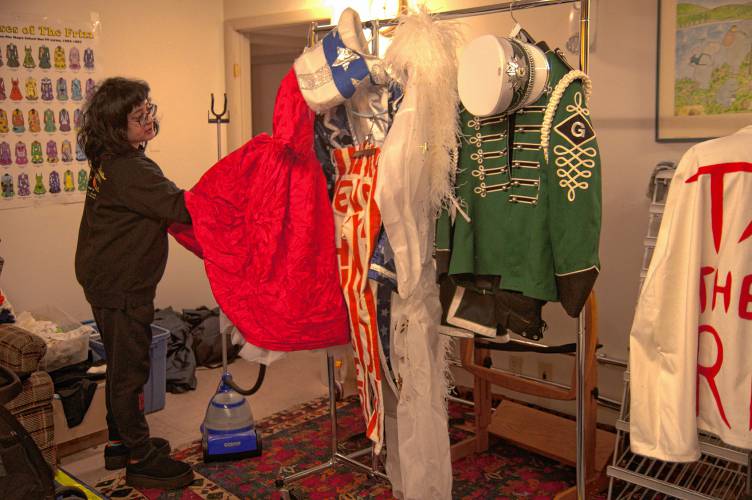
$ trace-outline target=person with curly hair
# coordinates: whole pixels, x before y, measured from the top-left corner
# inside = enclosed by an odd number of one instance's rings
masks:
[[[185,205],[184,194],[145,153],[146,146],[159,132],[156,109],[149,96],[150,88],[146,82],[117,77],[106,79],[96,87],[85,105],[77,138],[89,161],[90,173],[79,233],[75,262],[76,276],[92,309],[105,349],[107,361],[106,384],[106,400],[109,441],[104,451],[105,467],[110,470],[126,467],[126,483],[135,487],[174,489],[188,486],[193,480],[191,465],[169,458],[170,446],[166,440],[151,437],[144,413],[143,387],[149,378],[150,366],[151,324],[154,318],[154,299],[157,285],[163,275],[168,254],[167,227],[174,222],[190,224],[191,219]]]

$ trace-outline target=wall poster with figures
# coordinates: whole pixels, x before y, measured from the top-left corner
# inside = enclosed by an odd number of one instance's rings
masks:
[[[92,92],[101,70],[98,43],[100,36],[100,26],[97,20],[77,21],[55,20],[2,12],[0,19],[0,210],[40,204],[82,202],[86,192],[89,170],[84,152],[77,146],[76,135],[80,124],[82,108],[88,95]]]
[[[752,123],[752,0],[659,0],[659,31],[656,136],[657,141],[692,141],[728,135]]]

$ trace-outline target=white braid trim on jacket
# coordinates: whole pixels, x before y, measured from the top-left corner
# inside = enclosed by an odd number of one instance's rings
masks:
[[[585,93],[586,101],[589,100],[592,93],[592,83],[590,78],[587,74],[580,70],[572,70],[565,75],[557,84],[552,93],[544,114],[541,135],[541,145],[546,161],[549,159],[548,150],[550,139],[550,133],[554,116],[563,95],[567,88],[573,81],[578,79],[582,81],[583,87]]]

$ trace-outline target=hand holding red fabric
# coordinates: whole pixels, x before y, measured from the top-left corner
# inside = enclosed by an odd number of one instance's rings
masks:
[[[313,115],[301,95],[294,72],[290,70],[281,83],[275,106],[273,136],[261,134],[224,158],[211,168],[184,197],[193,222],[192,228],[174,224],[169,231],[184,246],[203,259],[212,290],[220,307],[250,343],[271,350],[288,351],[324,348],[349,342],[346,311],[339,282],[334,240],[333,215],[322,170],[313,150]]]

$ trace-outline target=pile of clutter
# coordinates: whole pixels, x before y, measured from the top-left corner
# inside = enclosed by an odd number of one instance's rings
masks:
[[[201,366],[211,368],[221,366],[221,345],[219,309],[203,306],[193,309],[185,309],[180,313],[169,307],[156,311],[154,324],[170,331],[170,338],[168,342],[166,365],[166,391],[173,393],[180,393],[196,389],[197,381],[195,374],[196,368]],[[233,344],[228,347],[228,360],[233,361],[237,356],[241,347]]]
[[[47,351],[40,363],[40,368],[49,372],[85,361],[88,355],[89,341],[90,334],[94,331],[91,327],[79,323],[71,319],[63,312],[53,307],[47,307],[36,311],[27,311],[19,313],[16,317],[15,325],[42,338],[47,346]]]

